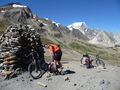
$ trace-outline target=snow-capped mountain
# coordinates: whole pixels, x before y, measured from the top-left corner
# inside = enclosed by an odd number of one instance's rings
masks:
[[[101,32],[98,30],[89,28],[86,24],[85,22],[76,22],[72,24],[67,26],[70,30],[76,29],[79,30],[86,36],[90,39],[92,39],[99,33],[97,32]]]
[[[72,24],[67,26],[70,30],[76,29],[80,30],[84,30],[88,28],[86,24],[84,23],[86,22],[76,22]]]
[[[109,46],[107,47],[111,46],[114,46],[116,44],[120,44],[120,38],[119,40],[120,36],[120,33],[115,36],[110,32],[105,32],[101,30],[93,29],[88,27],[85,22],[76,22],[72,24],[67,26],[72,32],[74,29],[75,29],[82,32],[84,36],[85,35],[88,39],[89,37],[89,41],[88,42],[92,44],[95,44],[105,46]]]

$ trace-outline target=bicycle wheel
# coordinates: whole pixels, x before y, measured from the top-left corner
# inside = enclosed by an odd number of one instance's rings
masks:
[[[83,58],[80,59],[80,64],[83,64]]]
[[[105,67],[105,64],[103,60],[96,60],[96,64],[97,66],[101,66]]]
[[[45,72],[46,71],[39,69],[41,68],[37,69],[39,68],[36,69],[36,65],[34,63],[30,63],[32,64],[29,64],[28,69],[29,73],[32,78],[37,79],[41,78],[42,76]]]

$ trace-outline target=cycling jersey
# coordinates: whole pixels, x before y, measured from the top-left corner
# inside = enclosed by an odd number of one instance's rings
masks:
[[[61,49],[61,48],[54,44],[52,44],[49,46],[49,50],[53,52],[54,53],[59,50]]]

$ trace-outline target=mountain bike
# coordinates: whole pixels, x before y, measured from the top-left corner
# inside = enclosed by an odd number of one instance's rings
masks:
[[[105,68],[105,63],[101,58],[100,60],[99,55],[96,55],[95,59],[97,67],[98,66],[103,66],[101,67]]]
[[[29,60],[30,58],[32,62],[30,63],[28,67],[28,71],[31,77],[35,79],[37,79],[41,78],[44,73],[48,70],[48,64],[46,63],[40,58],[38,53],[33,49],[32,49],[30,54],[29,55]]]
[[[38,79],[42,77],[44,73],[46,73],[48,71],[51,73],[53,73],[57,75],[59,74],[63,74],[63,72],[60,72],[58,69],[61,67],[58,65],[56,65],[56,70],[55,67],[54,62],[50,62],[49,64],[45,62],[45,61],[40,58],[39,59],[39,54],[33,49],[32,49],[30,54],[29,55],[29,56],[32,61],[29,65],[28,67],[28,71],[31,77],[35,79]]]

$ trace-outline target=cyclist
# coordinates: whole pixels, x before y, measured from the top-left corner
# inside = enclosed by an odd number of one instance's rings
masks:
[[[62,72],[63,67],[62,69],[62,65],[60,61],[61,61],[62,54],[61,47],[58,45],[54,44],[50,44],[50,45],[47,44],[43,46],[48,49],[49,49],[51,58],[52,58],[52,62],[54,62],[54,66],[56,71],[56,66],[59,65],[61,69]]]
[[[86,53],[87,54],[84,54],[81,60],[82,60],[83,65],[87,66],[85,67],[87,68],[91,68],[92,64],[92,60],[90,60],[90,56]]]

